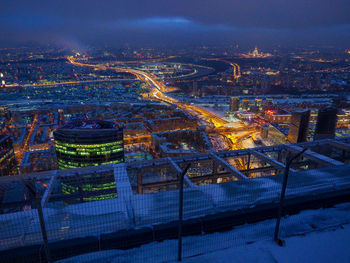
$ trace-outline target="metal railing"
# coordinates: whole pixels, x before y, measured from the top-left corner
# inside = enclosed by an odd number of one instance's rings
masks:
[[[293,235],[297,230],[291,232],[279,231],[282,217],[287,214],[294,214],[304,210],[350,201],[350,166],[345,164],[339,165],[328,161],[327,167],[306,170],[300,169],[296,165],[304,166],[310,164],[307,156],[314,158],[322,158],[312,153],[318,149],[312,147],[325,145],[319,143],[301,145],[304,149],[296,154],[295,150],[281,153],[281,149],[288,149],[288,145],[284,147],[250,149],[239,151],[161,159],[152,162],[128,165],[122,164],[57,171],[51,171],[13,177],[0,177],[0,190],[2,201],[0,219],[0,245],[2,258],[9,261],[23,253],[27,261],[40,259],[47,262],[94,251],[113,249],[123,249],[132,259],[134,251],[130,248],[155,241],[177,239],[177,243],[162,243],[171,251],[162,257],[160,261],[174,260],[200,253],[209,252],[203,243],[211,232],[228,231],[213,249],[236,245],[238,239],[245,242],[251,241],[238,238],[240,232],[230,231],[233,227],[241,226],[247,228],[256,227],[257,222],[265,221],[267,226],[257,227],[259,234],[250,234],[252,239],[273,239],[281,244],[280,236]],[[273,174],[264,177],[250,178],[248,169],[273,170]],[[232,156],[241,158],[244,154],[246,158],[239,161],[251,163],[243,171],[232,166]],[[341,142],[341,151],[347,151],[347,142]],[[199,174],[202,170],[211,172],[205,176]],[[258,160],[261,167],[254,168]],[[276,224],[270,222],[272,218],[277,220]],[[327,139],[327,144],[336,144]]]

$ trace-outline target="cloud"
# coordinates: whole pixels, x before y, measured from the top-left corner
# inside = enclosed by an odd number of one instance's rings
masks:
[[[114,21],[117,19],[146,19],[151,17],[180,18],[202,24],[221,24],[246,27],[259,27],[286,28],[320,26],[350,23],[350,1],[346,0],[239,0],[179,0],[175,1],[155,0],[139,1],[141,0],[104,0],[100,1],[92,0],[52,0],[48,1],[36,0],[3,0],[1,6],[0,12],[4,14],[12,13],[33,14],[36,16],[40,16],[44,15],[49,16],[60,17],[67,20],[74,19],[86,21]]]
[[[118,34],[122,42],[122,35],[139,35],[152,34],[158,33],[161,40],[161,33],[172,39],[172,34],[183,38],[191,36],[189,32],[193,32],[196,36],[205,39],[204,32],[207,38],[223,34],[242,37],[251,34],[268,36],[289,33],[293,35],[302,35],[306,32],[314,31],[322,37],[322,31],[326,39],[336,33],[347,39],[348,35],[345,31],[350,23],[350,0],[344,0],[205,0],[179,0],[175,1],[167,0],[100,0],[52,0],[48,1],[36,0],[2,0],[0,11],[0,21],[3,33],[0,37],[0,42],[18,41],[31,38],[44,40],[48,38],[59,37],[77,38],[81,41],[94,40],[93,34],[106,39],[116,39]]]

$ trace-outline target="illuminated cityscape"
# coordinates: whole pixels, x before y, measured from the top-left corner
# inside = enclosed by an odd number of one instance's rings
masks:
[[[17,173],[17,165],[14,153],[11,137],[7,135],[1,135],[0,138],[0,174],[1,176],[12,175],[16,175]]]
[[[163,2],[156,0],[148,3],[129,1],[95,3],[90,1],[40,3],[36,0],[29,4],[20,0],[4,1],[0,16],[3,31],[0,43],[0,262],[171,262],[184,260],[190,262],[225,262],[239,258],[246,262],[255,262],[256,258],[266,258],[266,262],[293,262],[292,254],[299,257],[295,262],[334,262],[333,254],[345,255],[338,262],[349,262],[349,249],[335,241],[336,252],[313,258],[290,240],[334,230],[350,234],[350,40],[350,5],[313,0],[309,3],[291,3],[247,1],[175,1]],[[330,246],[330,238],[326,237],[323,244],[315,238],[307,242],[317,249]],[[235,248],[241,249],[244,256],[233,256]],[[273,250],[264,242],[274,239]],[[283,253],[285,247],[295,252]],[[252,253],[245,252],[258,245]],[[267,256],[260,251],[269,251]]]
[[[256,46],[252,52],[249,52],[245,54],[243,54],[239,55],[243,58],[267,58],[272,56],[273,55],[269,53],[265,53],[259,52],[257,47]]]

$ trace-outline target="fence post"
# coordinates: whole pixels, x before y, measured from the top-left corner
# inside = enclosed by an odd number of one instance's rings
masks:
[[[179,181],[179,212],[178,231],[178,261],[182,261],[182,232],[183,214],[183,187],[184,177],[191,164],[188,164],[186,167],[179,176],[180,176]]]
[[[50,253],[48,246],[48,241],[46,229],[41,202],[39,195],[34,186],[32,181],[28,182],[30,183],[24,182],[35,198],[37,208],[40,224],[42,235],[44,246],[45,254],[47,262],[49,263],[51,262],[51,258]]]
[[[283,244],[283,240],[279,239],[279,231],[281,218],[283,210],[284,202],[285,195],[286,189],[289,173],[290,167],[293,161],[304,153],[307,149],[306,148],[294,156],[289,158],[287,156],[287,161],[286,166],[284,170],[284,174],[282,187],[281,191],[280,198],[278,213],[275,227],[274,236],[274,240],[278,245],[282,246]]]

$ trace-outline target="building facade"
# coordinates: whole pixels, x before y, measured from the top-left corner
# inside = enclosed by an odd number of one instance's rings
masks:
[[[95,166],[105,164],[119,163],[124,162],[123,128],[119,127],[116,127],[113,122],[84,120],[85,121],[75,121],[63,126],[55,131],[54,134],[56,152],[59,169],[78,168],[78,167]]]
[[[319,110],[317,120],[315,132],[314,136],[314,140],[327,139],[331,139],[335,137],[335,131],[337,123],[337,108],[335,107],[324,107]]]
[[[229,110],[232,112],[239,111],[239,105],[240,101],[239,97],[231,97],[230,100]]]
[[[310,117],[310,110],[299,110],[301,111],[296,111],[292,112],[291,119],[290,128],[288,134],[288,141],[292,143],[306,142],[307,138],[309,125]]]

